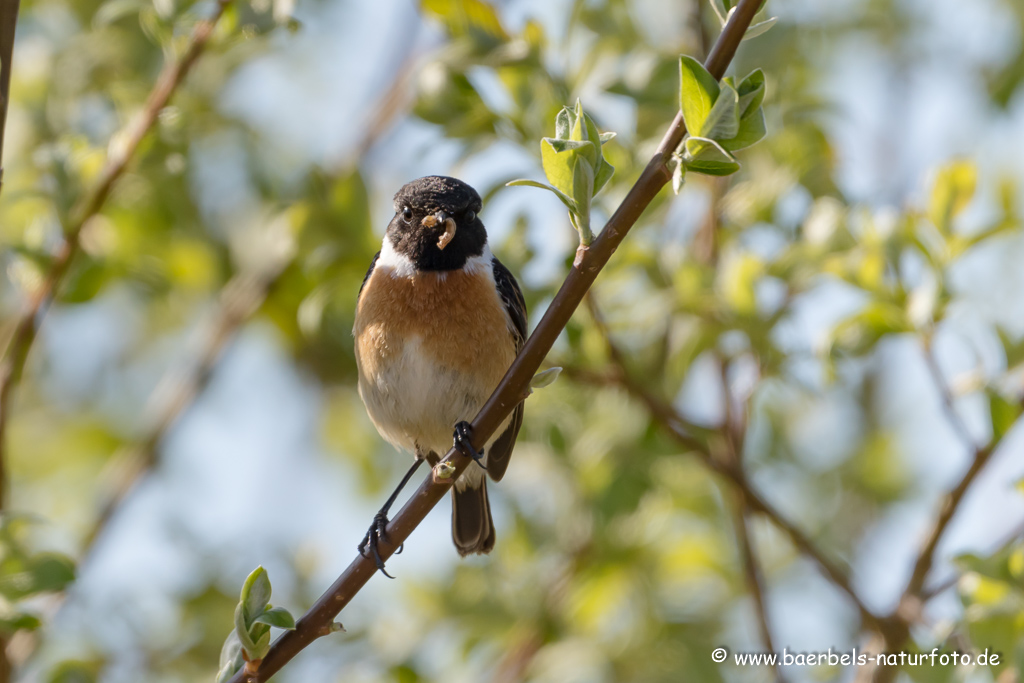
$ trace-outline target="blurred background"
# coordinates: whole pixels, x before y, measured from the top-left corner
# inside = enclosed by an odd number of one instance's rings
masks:
[[[499,543],[491,556],[460,560],[449,542],[449,504],[440,505],[388,566],[396,581],[375,577],[340,616],[348,632],[322,638],[276,676],[278,681],[495,681],[576,682],[777,680],[775,670],[713,664],[710,650],[765,651],[764,622],[778,651],[849,650],[867,643],[857,607],[776,524],[738,508],[736,490],[651,415],[644,393],[664,401],[722,457],[741,460],[753,488],[843,570],[870,611],[894,610],[943,494],[960,480],[977,448],[995,452],[951,523],[926,584],[931,594],[905,648],[990,649],[1003,653],[999,667],[905,669],[904,680],[1018,682],[1024,649],[1024,438],[1016,422],[1024,389],[1024,242],[1018,200],[1024,184],[1024,5],[1019,0],[769,0],[773,29],[744,43],[730,73],[766,72],[768,138],[739,155],[743,170],[724,180],[691,176],[678,198],[664,190],[620,249],[548,358],[566,370],[555,384],[532,395],[510,472],[491,492]],[[594,207],[599,227],[636,179],[678,108],[678,55],[704,56],[721,25],[707,0],[377,0],[256,0],[233,4],[100,214],[85,223],[78,253],[6,408],[10,500],[0,535],[0,623],[18,682],[212,682],[243,578],[260,563],[270,572],[275,602],[300,615],[349,562],[375,511],[409,464],[374,431],[356,392],[351,332],[356,291],[393,213],[390,197],[406,181],[427,174],[457,175],[480,190],[492,249],[520,277],[534,325],[568,270],[576,244],[563,207],[548,193],[503,184],[519,176],[541,180],[538,139],[553,134],[556,111],[580,98],[601,129],[619,133],[604,151],[618,171]],[[171,0],[23,0],[18,25],[0,207],[0,340],[6,340],[60,245],[68,214],[137,115],[164,61],[175,56],[212,3]],[[854,669],[827,666],[784,669],[785,680],[854,680]]]

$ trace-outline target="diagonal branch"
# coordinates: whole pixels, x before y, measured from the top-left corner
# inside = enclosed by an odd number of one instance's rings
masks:
[[[496,390],[472,423],[474,447],[481,447],[516,406],[527,397],[531,379],[599,273],[645,209],[671,177],[667,162],[684,137],[685,129],[681,113],[678,113],[651,160],[578,266],[573,266],[559,291]],[[267,680],[314,640],[330,632],[333,619],[377,571],[373,559],[359,555],[298,622],[295,630],[287,632],[277,639],[255,672],[240,671],[231,679],[232,683],[255,683]],[[453,448],[389,524],[386,531],[387,540],[381,543],[381,556],[388,559],[447,492],[455,480],[472,460]],[[741,0],[707,60],[706,67],[715,78],[722,77],[762,0]]]
[[[955,572],[952,576],[936,584],[929,588],[922,590],[920,596],[922,602],[926,602],[943,593],[957,584],[961,577],[960,572]],[[1011,544],[1024,538],[1024,521],[1017,525],[1007,534],[994,544],[992,545],[991,550],[986,553],[988,555],[995,555],[1004,550]]]
[[[14,40],[20,0],[0,0],[0,190],[2,190],[3,180],[2,154],[5,134],[9,98]],[[6,683],[11,679],[12,665],[7,652],[7,636],[0,633],[0,683]],[[0,510],[3,510],[6,473],[0,458]],[[7,401],[0,395],[0,410]],[[2,426],[0,426],[0,438],[2,438]]]
[[[0,0],[0,190],[2,190],[3,180],[2,154],[4,145],[7,111],[8,111],[14,40],[20,0]]]
[[[999,443],[999,439],[996,435],[988,444],[980,445],[975,442],[962,418],[956,410],[953,395],[943,376],[932,349],[931,340],[925,339],[924,356],[942,400],[942,404],[953,427],[961,436],[974,453],[971,464],[957,485],[943,499],[938,515],[922,546],[904,594],[905,599],[919,599],[929,572],[934,562],[936,549],[950,523],[969,489],[989,461]]]
[[[763,644],[766,652],[776,652],[772,638],[764,591],[764,577],[750,536],[749,521],[746,515],[745,502],[742,495],[736,495],[736,503],[733,507],[733,518],[739,553],[748,589],[753,600],[759,628]],[[784,680],[779,665],[774,665],[776,680],[780,682]]]
[[[939,507],[939,512],[925,537],[906,587],[890,620],[896,627],[888,636],[884,645],[886,651],[895,651],[902,647],[910,637],[910,625],[919,620],[924,602],[932,596],[924,591],[927,578],[934,564],[937,549],[967,493],[990,460],[1002,440],[996,434],[986,445],[978,445],[970,434],[966,424],[955,409],[953,394],[945,380],[932,350],[932,341],[928,337],[924,341],[924,357],[941,398],[943,408],[952,426],[964,440],[973,452],[972,462],[955,487],[945,495]],[[894,680],[897,669],[890,667],[877,667],[874,671],[874,680],[883,683]]]
[[[764,577],[750,533],[747,504],[743,496],[734,492],[732,514],[738,549],[748,590],[753,600],[759,629],[766,652],[775,652],[765,596]],[[739,411],[735,411],[728,378],[729,365],[727,359],[719,358],[725,412],[722,430],[727,445],[726,456],[730,465],[742,472],[744,447],[747,427],[747,414],[745,404]],[[776,662],[773,666],[776,680],[781,683],[785,680],[780,667]],[[609,332],[605,331],[606,339],[609,347],[613,346],[613,340]],[[712,215],[718,212],[714,203],[711,208]],[[733,414],[742,411],[740,415]]]
[[[152,426],[144,437],[115,455],[108,468],[109,485],[98,515],[83,542],[80,564],[87,564],[95,544],[121,505],[146,474],[158,465],[158,449],[168,433],[208,384],[213,370],[224,351],[242,326],[258,310],[290,259],[283,258],[260,272],[243,272],[232,278],[221,290],[219,304],[200,350],[185,369],[175,368],[165,374],[151,396],[147,412],[152,417],[146,422]]]
[[[799,551],[814,560],[833,583],[849,596],[857,607],[865,624],[873,628],[880,627],[881,619],[864,605],[845,572],[825,557],[810,538],[776,510],[753,489],[742,468],[739,459],[741,437],[737,436],[732,424],[731,408],[727,408],[727,415],[723,432],[728,458],[718,457],[710,442],[692,436],[700,432],[700,428],[689,423],[674,407],[654,394],[630,374],[623,354],[616,344],[592,297],[588,295],[587,302],[592,316],[603,336],[615,368],[612,376],[604,376],[566,366],[563,370],[570,378],[598,385],[616,384],[624,389],[647,407],[649,413],[660,424],[683,446],[696,453],[708,468],[721,475],[736,488],[741,508],[761,513],[788,535]],[[767,635],[766,618],[764,629]]]
[[[640,384],[621,374],[607,376],[567,367],[562,371],[570,378],[598,385],[617,384],[646,406],[651,415],[680,445],[696,454],[704,465],[720,475],[737,490],[749,510],[763,515],[788,536],[798,551],[814,561],[828,579],[852,600],[866,626],[873,629],[880,629],[884,620],[872,612],[859,597],[845,571],[826,557],[808,535],[791,522],[780,512],[758,494],[741,469],[723,462],[714,456],[710,445],[695,438],[687,428],[687,422],[672,406],[655,396]]]
[[[79,237],[84,224],[101,210],[114,187],[134,157],[143,139],[152,128],[158,117],[205,48],[215,27],[231,0],[218,0],[212,16],[199,22],[195,27],[187,47],[179,59],[166,65],[149,95],[142,111],[127,128],[116,135],[110,153],[95,185],[73,208],[62,245],[54,256],[43,284],[31,295],[0,361],[0,508],[8,485],[5,467],[6,427],[11,408],[10,403],[13,388],[19,381],[43,316],[58,290],[79,247]]]
[[[945,379],[936,357],[932,337],[926,337],[923,341],[923,355],[926,365],[939,394],[942,408],[950,424],[967,446],[976,452],[981,448],[976,442],[964,420],[957,410],[955,404],[955,398],[952,390]]]

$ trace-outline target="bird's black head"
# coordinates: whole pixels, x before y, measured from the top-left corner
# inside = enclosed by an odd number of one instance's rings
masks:
[[[427,176],[408,183],[395,194],[394,203],[396,213],[387,229],[385,239],[389,240],[396,253],[408,257],[418,270],[454,270],[462,267],[469,258],[482,255],[487,241],[485,228],[477,215],[482,206],[481,198],[473,188],[458,179],[441,176]]]

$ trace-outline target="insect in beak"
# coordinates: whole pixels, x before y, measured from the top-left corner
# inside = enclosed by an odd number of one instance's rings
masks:
[[[449,243],[454,239],[456,231],[456,221],[443,210],[440,210],[433,214],[426,216],[421,222],[423,226],[430,228],[443,224],[445,228],[438,241],[437,246],[439,250],[444,250]]]

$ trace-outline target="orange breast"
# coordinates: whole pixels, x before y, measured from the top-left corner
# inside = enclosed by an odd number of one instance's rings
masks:
[[[411,277],[394,277],[389,268],[377,268],[363,290],[357,309],[354,332],[361,373],[373,376],[380,365],[395,362],[402,353],[406,341],[418,338],[422,352],[440,366],[475,376],[491,392],[515,358],[515,348],[507,317],[491,276],[486,272],[445,271],[441,272],[420,272]]]

